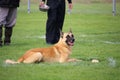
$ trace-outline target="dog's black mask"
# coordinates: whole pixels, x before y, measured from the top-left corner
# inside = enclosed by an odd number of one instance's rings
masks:
[[[73,46],[75,41],[74,36],[72,33],[71,35],[67,35],[66,37],[66,41],[67,45],[72,46]]]

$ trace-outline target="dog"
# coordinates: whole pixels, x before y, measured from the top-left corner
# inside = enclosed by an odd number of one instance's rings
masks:
[[[48,62],[60,62],[58,63],[71,62],[78,61],[80,60],[76,59],[69,58],[71,53],[72,47],[73,46],[75,41],[74,36],[71,30],[67,33],[60,32],[60,38],[58,42],[59,43],[57,43],[50,47],[46,48],[37,48],[28,50],[25,54],[16,61],[15,61],[8,59],[5,61],[5,63],[10,64],[25,63],[33,63]]]

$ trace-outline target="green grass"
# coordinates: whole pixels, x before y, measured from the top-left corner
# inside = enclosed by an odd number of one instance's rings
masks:
[[[80,5],[76,4],[73,11],[70,15],[66,14],[65,22],[64,24],[63,31],[65,32],[69,31],[69,28],[72,28],[76,41],[74,46],[73,49],[71,57],[80,59],[84,59],[83,60],[82,62],[66,63],[61,64],[59,63],[51,63],[29,64],[23,64],[23,63],[15,65],[9,65],[4,63],[4,60],[10,58],[8,59],[16,60],[22,55],[29,49],[39,47],[46,47],[50,46],[45,43],[45,39],[40,38],[45,35],[46,13],[40,12],[35,8],[34,12],[29,13],[25,12],[24,5],[19,8],[16,27],[15,25],[14,30],[12,38],[12,42],[10,46],[3,46],[0,50],[0,80],[120,80],[120,46],[120,11],[118,11],[116,16],[112,16],[112,13],[110,12],[111,6],[111,4],[106,5],[100,4],[95,4],[88,6],[90,5],[82,4]],[[100,62],[98,63],[91,63],[90,60],[94,58],[100,60]],[[96,12],[97,8],[98,10],[96,14]],[[119,10],[120,6],[118,6]],[[97,7],[100,6],[102,7]]]

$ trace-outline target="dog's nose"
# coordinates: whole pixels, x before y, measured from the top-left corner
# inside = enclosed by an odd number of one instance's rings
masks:
[[[75,39],[72,39],[72,42],[75,42]]]

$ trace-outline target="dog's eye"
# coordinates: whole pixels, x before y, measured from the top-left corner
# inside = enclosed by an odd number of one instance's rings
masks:
[[[68,36],[67,34],[66,38],[70,38],[69,34]]]
[[[71,36],[74,37],[73,33]]]

